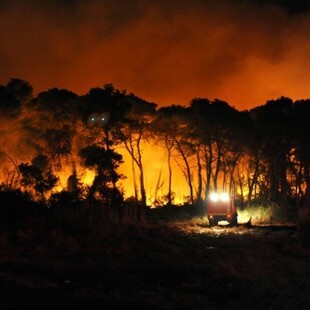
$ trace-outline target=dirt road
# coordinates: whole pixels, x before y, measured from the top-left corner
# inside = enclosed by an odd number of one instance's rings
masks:
[[[261,309],[308,309],[310,301],[310,250],[301,246],[298,241],[295,227],[288,226],[256,227],[247,227],[243,225],[233,228],[223,226],[209,227],[203,223],[191,221],[166,225],[129,226],[90,236],[72,236],[53,231],[47,236],[34,237],[32,232],[21,232],[11,240],[4,232],[0,237],[0,291],[1,309],[15,309],[26,306],[35,309],[54,309],[61,306],[71,309],[121,309],[131,307],[135,309]]]

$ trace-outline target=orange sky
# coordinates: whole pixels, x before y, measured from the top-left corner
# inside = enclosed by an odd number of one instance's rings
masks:
[[[52,87],[67,88],[79,94],[85,93],[92,87],[102,86],[107,83],[112,83],[117,89],[125,89],[145,99],[156,102],[160,105],[186,104],[195,97],[219,98],[240,109],[248,109],[264,103],[268,100],[282,96],[288,96],[295,100],[310,97],[310,34],[310,12],[288,13],[284,8],[274,5],[257,5],[254,1],[202,0],[161,1],[123,0],[119,6],[113,0],[67,1],[48,1],[44,5],[32,0],[14,0],[7,4],[0,4],[0,84],[6,84],[11,77],[26,79],[34,88],[36,93]]]

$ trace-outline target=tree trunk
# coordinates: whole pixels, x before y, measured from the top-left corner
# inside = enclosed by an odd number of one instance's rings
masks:
[[[226,192],[226,186],[227,172],[227,168],[225,164],[223,166],[223,181],[222,188],[222,192]]]
[[[241,200],[241,205],[243,208],[244,204],[244,193],[243,184],[243,180],[240,175],[240,173],[238,173],[238,182],[240,190]]]
[[[138,199],[138,191],[136,179],[135,164],[135,162],[133,158],[132,159],[132,168],[133,180],[134,192],[134,196],[137,201]]]
[[[147,203],[145,186],[144,181],[144,173],[142,161],[142,156],[140,146],[141,139],[142,135],[140,135],[137,141],[138,162],[138,166],[140,175],[140,184],[141,200],[142,206],[146,206]]]
[[[186,180],[188,184],[190,192],[190,197],[191,203],[193,206],[194,202],[193,188],[191,174],[189,163],[183,149],[182,148],[179,142],[176,139],[177,150],[178,148],[179,153],[180,153],[185,165],[185,174]]]
[[[255,190],[255,199],[256,197],[256,191],[257,179],[259,171],[259,160],[257,159],[255,163],[255,166],[252,181],[249,176],[248,179],[248,188],[249,190],[247,198],[247,204],[250,205],[251,205],[252,200],[253,190]]]
[[[217,192],[217,184],[218,176],[220,168],[220,156],[218,156],[215,170],[213,177],[213,183],[214,191]]]
[[[197,196],[197,201],[201,201],[202,199],[202,167],[200,157],[200,149],[199,145],[196,152],[197,158],[197,163],[198,167],[197,172],[198,183]]]
[[[146,206],[146,200],[147,202],[146,196],[146,192],[144,184],[144,174],[142,165],[139,166],[140,174],[140,184],[141,200],[142,206]]]
[[[139,180],[140,186],[141,202],[143,206],[146,206],[146,192],[144,182],[144,175],[141,150],[140,145],[140,144],[142,136],[142,133],[140,132],[135,143],[132,138],[131,136],[128,140],[130,141],[124,141],[125,146],[127,150],[132,158],[132,159],[137,166],[139,170]],[[136,184],[134,184],[135,190],[135,195],[139,196],[137,194]],[[135,179],[135,174],[134,177]]]
[[[172,204],[172,175],[171,158],[171,148],[168,148],[168,173],[169,171],[168,180],[168,192],[167,196],[168,200],[168,206],[171,206]]]
[[[212,168],[212,156],[213,158],[212,147],[210,143],[208,147],[209,149],[209,155],[208,157],[208,152],[205,148],[205,155],[206,173],[206,184],[205,195],[205,199],[207,199],[209,197],[211,184]]]

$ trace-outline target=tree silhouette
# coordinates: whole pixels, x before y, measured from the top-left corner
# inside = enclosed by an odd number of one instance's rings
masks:
[[[96,201],[102,202],[105,206],[111,206],[115,205],[117,208],[122,201],[123,201],[123,197],[116,184],[121,177],[121,175],[117,173],[117,169],[122,162],[122,156],[111,149],[107,149],[101,146],[94,145],[90,145],[80,150],[79,154],[83,162],[82,163],[86,168],[94,169],[96,174],[92,184],[89,189],[88,198],[90,205]]]
[[[68,158],[71,154],[73,139],[76,135],[77,128],[76,126],[78,119],[78,108],[79,100],[77,95],[72,92],[65,89],[52,88],[47,91],[39,93],[37,97],[32,100],[27,104],[27,109],[31,112],[27,113],[30,114],[22,120],[22,126],[27,134],[26,139],[36,151],[47,154],[49,158],[50,168],[55,172],[60,171],[62,167],[62,158]]]
[[[10,80],[6,86],[0,85],[0,109],[2,116],[10,118],[16,118],[20,115],[21,111],[22,105],[27,103],[31,100],[32,96],[32,92],[33,90],[31,85],[27,82],[20,79],[15,78]]]
[[[291,151],[292,168],[295,175],[296,185],[297,188],[296,193],[298,199],[302,198],[304,196],[309,196],[310,192],[310,125],[309,121],[310,111],[310,99],[305,100],[299,100],[295,102],[294,107],[294,122],[293,131],[294,147]],[[306,189],[304,191],[302,188],[304,183],[306,185]]]
[[[219,189],[222,191],[233,191],[235,181],[234,178],[234,173],[243,150],[242,142],[242,133],[246,124],[248,115],[238,111],[225,102],[217,99],[212,101],[206,98],[196,98],[191,101],[189,113],[190,116],[188,132],[191,132],[193,142],[195,146],[195,150],[197,159],[198,173],[198,192],[197,190],[198,199],[202,199],[203,183],[202,171],[205,170],[204,187],[205,197],[207,197],[212,189],[216,191]],[[222,176],[222,184],[219,188],[219,176],[221,172]]]
[[[167,205],[171,206],[173,201],[172,182],[173,169],[172,168],[172,158],[173,152],[175,148],[175,135],[178,125],[178,121],[177,112],[182,110],[182,106],[169,106],[167,107],[163,107],[159,109],[156,114],[156,118],[152,124],[152,131],[154,135],[156,140],[163,144],[167,152],[168,179]]]
[[[7,117],[11,118],[15,118],[20,114],[21,108],[21,103],[15,97],[13,93],[9,91],[7,87],[0,85],[0,108],[1,114]]]
[[[16,78],[14,78],[10,80],[6,86],[7,90],[13,95],[15,99],[23,105],[27,104],[32,100],[33,96],[33,87],[26,81]]]
[[[95,203],[111,205],[116,201],[121,206],[123,198],[118,187],[120,176],[117,171],[123,159],[116,151],[119,147],[128,152],[131,160],[135,201],[141,201],[141,205],[146,206],[148,195],[145,182],[147,172],[143,154],[146,147],[151,147],[152,143],[159,143],[166,152],[167,165],[162,167],[168,171],[167,180],[163,180],[167,186],[167,193],[163,202],[172,205],[174,196],[174,178],[178,169],[183,173],[188,201],[192,204],[203,202],[212,190],[229,191],[241,201],[242,205],[260,203],[267,205],[273,202],[280,205],[297,204],[308,194],[310,186],[310,130],[308,120],[310,116],[310,104],[309,99],[294,101],[290,98],[282,97],[268,101],[263,105],[254,108],[249,111],[239,111],[220,99],[195,98],[186,106],[171,105],[157,109],[157,105],[132,94],[117,89],[111,84],[107,84],[102,87],[91,88],[86,94],[80,96],[66,89],[52,88],[33,97],[33,89],[29,83],[15,77],[5,85],[0,86],[0,109],[2,116],[0,162],[2,175],[1,181],[12,187],[17,184],[25,191],[31,191],[36,199],[46,199],[54,190],[58,176],[64,177],[63,168],[71,168],[71,174],[67,181],[65,200],[77,194],[78,199],[88,199],[89,204]],[[95,171],[95,177],[86,195],[85,186],[79,177],[89,170]],[[79,155],[82,160],[82,165],[78,163]],[[173,161],[179,166],[174,168]],[[32,158],[31,164],[27,163]]]
[[[156,108],[156,104],[143,100],[131,94],[128,98],[131,108],[127,112],[125,121],[121,129],[119,136],[125,147],[132,159],[133,163],[133,177],[135,180],[135,174],[134,165],[138,167],[139,174],[141,201],[142,205],[146,206],[147,202],[146,195],[146,191],[144,181],[144,170],[142,156],[142,142],[150,140],[151,134],[151,130],[150,125],[155,114]],[[135,193],[137,196],[137,190],[135,187]]]
[[[41,162],[40,165],[36,165],[39,161],[38,158],[35,158],[32,164],[25,163],[21,163],[18,167],[22,177],[20,181],[21,185],[25,187],[30,189],[30,191],[34,191],[34,194],[38,196],[42,200],[46,199],[45,198],[44,194],[50,191],[54,188],[58,181],[58,177],[54,175],[51,171],[47,169],[47,164]],[[39,160],[43,161],[43,157]],[[41,169],[44,167],[46,169]],[[47,163],[47,158],[46,161]]]
[[[292,133],[290,129],[293,122],[293,101],[289,98],[282,97],[276,100],[270,100],[263,106],[255,108],[251,112],[255,122],[255,126],[258,135],[261,140],[261,145],[267,169],[265,176],[266,183],[269,189],[268,199],[274,202],[280,202],[285,203],[288,193],[287,173],[288,165],[288,156],[292,147]]]

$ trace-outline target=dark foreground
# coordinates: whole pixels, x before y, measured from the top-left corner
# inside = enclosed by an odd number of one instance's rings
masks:
[[[54,231],[48,233],[28,231],[20,231],[13,235],[4,231],[0,232],[0,297],[1,309],[55,309],[60,307],[70,309],[218,309],[309,309],[310,301],[310,250],[300,244],[294,227],[273,227],[249,228],[242,226],[236,228],[220,227],[209,228],[201,223],[192,221],[170,225],[127,226],[122,228],[112,228],[86,235],[75,236]]]

